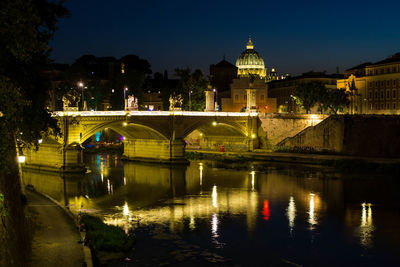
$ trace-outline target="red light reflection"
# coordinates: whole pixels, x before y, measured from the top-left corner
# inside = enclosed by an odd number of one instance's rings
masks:
[[[264,207],[262,213],[264,215],[264,219],[267,221],[269,220],[270,216],[269,204],[268,200],[264,200]]]

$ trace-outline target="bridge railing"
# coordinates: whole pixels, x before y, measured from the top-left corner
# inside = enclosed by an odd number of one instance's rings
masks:
[[[69,116],[172,116],[197,116],[230,117],[237,117],[258,116],[258,112],[253,112],[249,113],[245,112],[209,112],[187,111],[55,111],[57,112],[52,112],[52,116],[56,117]]]

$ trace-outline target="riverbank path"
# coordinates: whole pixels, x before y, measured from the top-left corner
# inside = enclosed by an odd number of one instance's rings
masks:
[[[31,266],[38,266],[42,267],[53,266],[61,267],[66,266],[84,266],[84,258],[83,245],[78,243],[81,238],[71,218],[67,215],[65,211],[47,198],[35,192],[26,190],[26,194],[28,201],[28,207],[33,216],[35,223],[34,235],[32,242],[32,247]]]

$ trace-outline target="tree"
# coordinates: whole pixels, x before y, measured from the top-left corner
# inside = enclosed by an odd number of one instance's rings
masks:
[[[181,94],[184,100],[183,108],[186,110],[199,111],[203,111],[205,107],[205,92],[209,83],[204,77],[201,71],[197,69],[192,73],[189,68],[181,69],[175,69],[176,74],[180,79],[180,83],[179,81],[178,87],[174,92],[176,95]],[[190,104],[189,101],[189,96],[190,98]]]
[[[43,76],[41,72],[49,62],[48,56],[50,51],[48,44],[56,29],[57,20],[68,15],[68,11],[63,6],[63,1],[29,0],[2,0],[0,4],[0,111],[2,115],[0,119],[0,192],[2,196],[0,205],[5,212],[1,213],[0,234],[0,243],[8,245],[0,247],[0,264],[5,266],[16,265],[24,266],[27,259],[29,243],[22,204],[19,172],[16,160],[17,150],[17,139],[28,146],[37,145],[37,140],[51,131],[57,135],[59,131],[56,120],[52,119],[50,113],[46,110],[47,92],[50,84]]]
[[[342,110],[349,105],[349,101],[348,96],[346,93],[345,89],[331,89],[327,90],[326,102],[325,104],[328,109],[334,114],[336,115],[339,110]]]
[[[297,104],[303,107],[306,111],[306,113],[309,113],[312,107],[318,103],[321,99],[326,91],[326,89],[323,83],[314,81],[314,82],[301,83],[301,84],[296,87],[294,93],[293,97]],[[321,104],[320,108],[323,109],[323,105]]]

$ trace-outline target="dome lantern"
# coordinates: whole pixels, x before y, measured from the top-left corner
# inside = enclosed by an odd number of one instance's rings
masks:
[[[249,40],[247,44],[246,49],[254,49],[254,46],[251,40],[251,38],[249,35]]]

